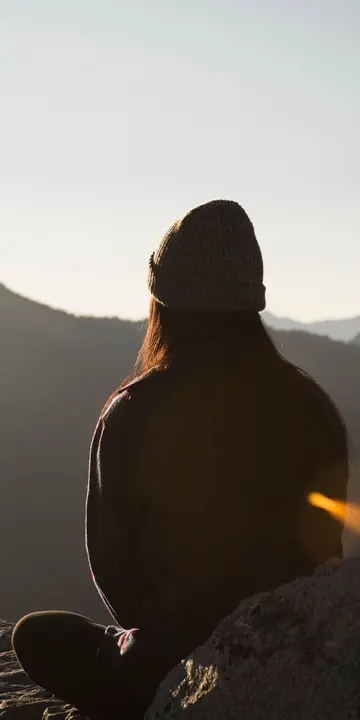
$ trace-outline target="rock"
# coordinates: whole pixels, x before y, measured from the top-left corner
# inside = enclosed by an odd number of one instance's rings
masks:
[[[360,558],[343,561],[332,561],[321,567],[311,577],[298,579],[273,591],[257,595],[243,601],[235,612],[220,623],[209,640],[174,669],[162,683],[152,705],[146,714],[145,720],[177,720],[185,716],[187,720],[246,720],[354,720],[360,718]]]
[[[332,561],[321,567],[311,576],[244,600],[236,611],[220,623],[209,640],[184,660],[166,677],[146,715],[144,720],[178,720],[186,715],[186,720],[356,720],[360,717],[360,557],[343,561]],[[33,684],[20,668],[10,647],[11,625],[0,621],[0,720],[82,720],[73,708],[66,706]]]
[[[33,685],[18,663],[15,655],[11,649],[11,641],[12,625],[0,620],[0,720],[49,720],[53,718],[57,720],[82,720],[75,710],[69,706],[63,704],[41,689]]]

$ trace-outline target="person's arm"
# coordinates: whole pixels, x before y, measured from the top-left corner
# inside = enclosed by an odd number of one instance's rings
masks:
[[[304,390],[302,413],[302,419],[304,430],[304,441],[299,448],[299,470],[305,486],[306,493],[318,492],[332,499],[346,501],[349,474],[348,441],[346,427],[335,405],[325,391],[310,378]],[[306,506],[302,515],[302,534],[310,553],[319,563],[332,556],[342,556],[342,526],[325,511],[311,506],[306,500]]]
[[[309,461],[312,466],[312,488],[332,498],[346,500],[349,471],[348,446],[348,438],[345,424],[340,414],[332,400],[320,386],[314,383],[313,394],[313,403],[309,404],[306,422],[306,431],[308,442]]]
[[[151,692],[174,665],[191,651],[192,646],[186,645],[183,649],[181,629],[177,621],[168,626],[163,620],[162,607],[151,577],[155,566],[147,567],[141,549],[145,543],[144,528],[150,510],[137,481],[136,461],[139,450],[139,436],[143,422],[145,407],[149,408],[149,397],[144,392],[140,401],[128,393],[123,393],[114,402],[96,428],[91,448],[88,491],[86,506],[86,542],[89,561],[94,581],[103,600],[117,624],[125,629],[137,628],[139,632],[130,656],[135,652],[134,678],[141,678],[143,693],[147,684]]]
[[[86,505],[86,544],[89,562],[93,578],[101,597],[116,621],[126,628],[136,626],[140,599],[137,589],[140,571],[137,553],[137,536],[140,521],[134,485],[130,430],[128,421],[131,396],[126,391],[116,399],[98,424],[93,438],[90,455],[88,491]]]

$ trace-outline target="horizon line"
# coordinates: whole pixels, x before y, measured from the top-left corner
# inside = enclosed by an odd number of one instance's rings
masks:
[[[48,308],[56,312],[64,313],[70,316],[81,318],[85,317],[102,319],[116,319],[128,322],[140,323],[147,319],[147,315],[136,317],[125,317],[115,314],[80,313],[57,306],[40,299],[28,296],[20,291],[14,290],[4,283],[0,281],[0,289],[2,288],[7,292],[28,301]],[[266,314],[278,321],[286,321],[303,326],[308,326],[329,323],[338,323],[360,319],[360,313],[355,315],[336,318],[336,317],[324,317],[307,321],[297,319],[288,315],[278,315],[267,308],[259,314],[263,315]]]

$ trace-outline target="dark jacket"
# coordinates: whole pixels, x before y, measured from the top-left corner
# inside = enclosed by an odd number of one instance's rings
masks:
[[[169,654],[169,666],[207,638],[218,622],[238,605],[242,598],[312,571],[315,566],[332,555],[341,555],[341,526],[322,511],[309,506],[305,496],[313,489],[332,497],[345,498],[348,475],[346,431],[330,399],[311,378],[281,358],[275,350],[265,362],[245,362],[242,368],[230,362],[191,370],[180,366],[150,373],[117,395],[96,427],[91,450],[86,523],[87,550],[95,583],[116,621],[125,628],[138,627],[148,639]]]

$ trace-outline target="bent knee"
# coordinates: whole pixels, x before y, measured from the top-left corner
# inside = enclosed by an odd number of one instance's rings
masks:
[[[59,630],[59,620],[64,622],[64,617],[71,617],[72,614],[65,611],[38,611],[26,615],[19,620],[13,629],[12,638],[12,646],[14,651],[23,666],[26,658],[44,649],[53,642],[55,633]]]
[[[36,636],[41,635],[41,629],[44,622],[44,612],[35,612],[26,615],[17,622],[12,633],[12,646],[15,653],[19,658],[32,648]]]

